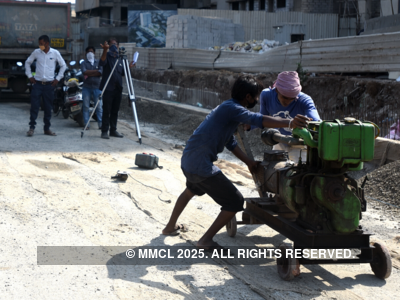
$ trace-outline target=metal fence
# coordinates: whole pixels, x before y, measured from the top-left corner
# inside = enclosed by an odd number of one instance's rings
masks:
[[[303,67],[311,72],[337,72],[341,73],[364,72],[385,72],[400,71],[400,54],[399,50],[400,44],[400,33],[389,33],[385,34],[363,35],[362,36],[327,39],[311,41],[301,41],[301,63]]]
[[[306,25],[306,30],[305,39],[317,39],[334,37],[338,36],[338,14],[314,14],[298,12],[280,12],[270,13],[263,11],[242,11],[220,10],[179,9],[178,10],[178,15],[192,15],[200,17],[210,17],[230,19],[233,23],[243,25],[245,33],[245,41],[253,39],[260,40],[267,39],[274,40],[274,30],[273,26],[281,25],[287,23],[302,23]]]
[[[140,53],[140,58],[137,67],[156,69],[224,69],[233,71],[258,73],[263,72],[278,72],[296,69],[299,63],[308,71],[313,73],[324,72],[346,73],[363,72],[395,72],[400,71],[400,33],[389,33],[385,34],[366,35],[351,37],[325,39],[308,41],[302,41],[285,46],[274,48],[261,54],[224,51],[218,51],[191,49],[167,49],[127,47],[130,58],[136,50]]]

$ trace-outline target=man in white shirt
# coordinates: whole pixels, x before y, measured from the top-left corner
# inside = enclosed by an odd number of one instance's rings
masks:
[[[34,50],[25,63],[26,74],[32,84],[30,118],[30,128],[26,136],[33,136],[37,117],[39,112],[41,97],[43,97],[44,111],[44,134],[46,135],[55,136],[56,134],[50,130],[51,123],[50,122],[52,112],[52,108],[54,96],[54,89],[63,76],[66,69],[66,64],[58,50],[50,48],[50,38],[46,35],[39,36],[39,49]],[[31,65],[35,59],[36,61],[36,72],[34,77],[32,76]],[[56,78],[54,77],[57,61],[60,66],[60,69]]]

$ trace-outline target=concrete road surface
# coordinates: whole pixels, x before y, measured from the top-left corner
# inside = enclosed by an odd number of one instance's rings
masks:
[[[138,144],[134,129],[128,123],[120,122],[118,129],[125,137],[106,140],[100,139],[100,131],[91,129],[81,138],[81,128],[72,120],[64,120],[61,116],[52,118],[52,130],[57,133],[57,137],[43,136],[43,112],[39,113],[38,124],[34,137],[26,137],[29,119],[29,103],[0,103],[0,110],[0,240],[0,293],[2,299],[239,299],[321,299],[325,298],[348,299],[394,299],[400,294],[400,272],[394,268],[391,277],[385,281],[375,278],[368,265],[301,266],[301,276],[290,282],[283,281],[277,276],[275,259],[267,259],[263,265],[227,265],[221,260],[210,258],[205,264],[181,265],[42,265],[37,262],[39,246],[124,246],[158,246],[175,245],[192,247],[210,225],[219,212],[219,207],[208,196],[198,197],[190,202],[180,221],[188,225],[190,230],[175,237],[161,235],[161,231],[168,219],[177,197],[185,187],[185,179],[180,169],[180,159],[182,150],[153,134],[157,126],[142,127],[143,145]],[[282,241],[291,242],[265,225],[239,226],[236,238],[228,237],[224,228],[215,238],[218,243],[228,246],[250,246],[277,247]],[[253,183],[244,167],[233,162],[220,160],[218,164],[237,185],[245,197],[256,195]],[[152,152],[159,157],[163,169],[145,170],[137,168],[134,163],[136,153]],[[377,237],[384,240],[392,251],[400,253],[394,230],[387,235]],[[118,170],[129,171],[131,176],[125,183],[110,179]],[[372,225],[376,216],[373,211],[365,214],[363,221]],[[54,247],[55,262],[58,253]],[[171,200],[171,204],[161,200]]]

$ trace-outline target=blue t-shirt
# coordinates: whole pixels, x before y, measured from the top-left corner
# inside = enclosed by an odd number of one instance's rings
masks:
[[[211,111],[189,139],[183,153],[181,161],[181,166],[186,176],[190,180],[190,175],[196,175],[191,178],[205,178],[213,176],[220,172],[219,168],[212,163],[218,159],[217,154],[222,152],[225,147],[232,152],[238,143],[233,135],[240,123],[250,124],[255,126],[262,127],[263,116],[259,113],[254,113],[245,108],[236,99],[231,99],[226,101]]]
[[[297,99],[293,101],[286,107],[282,106],[278,98],[278,95],[275,88],[270,89],[268,88],[262,91],[260,97],[260,113],[263,115],[267,115],[275,117],[279,117],[287,119],[294,119],[295,116],[299,114],[309,117],[316,121],[320,120],[320,118],[313,101],[311,97],[304,93],[300,92]],[[292,133],[286,128],[277,128],[283,135],[289,135]]]

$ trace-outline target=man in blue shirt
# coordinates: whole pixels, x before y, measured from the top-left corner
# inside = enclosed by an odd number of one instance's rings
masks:
[[[124,70],[122,61],[119,57],[119,51],[118,53],[119,46],[118,41],[114,38],[110,38],[110,40],[101,45],[103,52],[98,65],[103,67],[103,74],[99,89],[103,90],[108,79],[117,61],[118,62],[114,71],[103,94],[103,102],[102,131],[101,138],[109,139],[108,131],[110,131],[110,136],[121,138],[124,136],[117,132],[117,124],[118,114],[122,97],[122,76],[124,76]],[[128,67],[132,67],[134,64],[132,61]]]
[[[92,45],[86,48],[86,55],[87,59],[81,65],[81,69],[82,73],[85,77],[83,85],[82,93],[83,99],[83,113],[84,123],[87,124],[90,116],[89,111],[90,103],[90,99],[93,95],[94,105],[96,105],[99,99],[101,92],[99,89],[100,82],[100,78],[102,74],[102,67],[98,65],[99,61],[94,57],[95,49]],[[96,113],[99,130],[102,126],[102,105],[100,102],[96,109]],[[90,129],[89,125],[86,129]]]
[[[232,99],[226,101],[213,110],[200,125],[189,139],[181,160],[181,167],[186,178],[186,189],[178,198],[169,221],[162,233],[166,235],[178,235],[180,231],[188,230],[184,225],[178,225],[177,221],[180,215],[192,197],[196,195],[200,196],[206,193],[222,206],[220,213],[212,225],[198,242],[197,247],[201,249],[210,250],[223,248],[212,240],[216,233],[232,219],[236,212],[243,210],[244,200],[242,195],[213,162],[217,160],[217,154],[223,151],[225,147],[246,164],[253,174],[259,164],[247,157],[237,144],[233,135],[240,123],[250,124],[261,127],[274,127],[281,128],[289,126],[293,128],[306,126],[309,118],[299,115],[292,120],[276,117],[264,116],[259,113],[254,113],[245,108],[255,107],[263,86],[251,75],[243,75],[234,82],[231,94]]]
[[[260,114],[292,120],[296,115],[300,114],[310,118],[315,121],[321,120],[311,97],[308,95],[301,92],[300,80],[296,71],[286,71],[279,74],[277,79],[274,84],[273,88],[264,89],[261,93],[260,98]],[[280,143],[274,146],[273,150],[284,150],[288,152],[290,159],[297,162],[300,155],[300,151],[302,148],[302,160],[306,161],[306,148],[303,146],[290,146]],[[291,129],[287,128],[278,128],[282,135],[291,135]],[[262,126],[257,126],[250,126],[253,129],[258,127],[263,128]],[[248,124],[245,129],[251,129]]]

